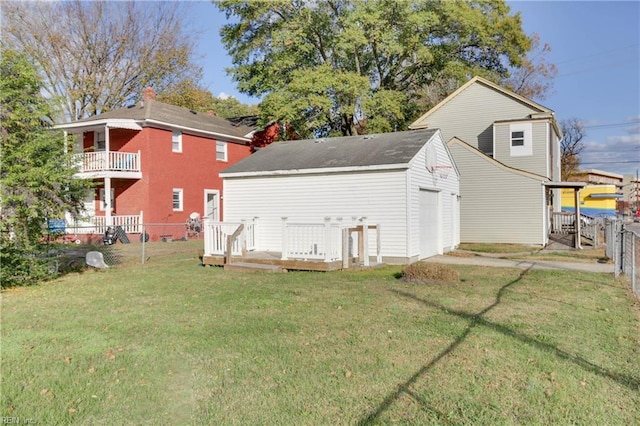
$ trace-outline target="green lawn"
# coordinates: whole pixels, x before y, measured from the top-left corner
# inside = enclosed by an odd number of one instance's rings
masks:
[[[622,425],[637,424],[640,418],[640,308],[628,289],[628,283],[605,275],[556,271],[456,267],[461,281],[447,284],[410,284],[397,280],[401,267],[386,267],[369,271],[322,273],[292,272],[285,274],[235,273],[199,266],[197,255],[188,253],[149,260],[144,266],[129,264],[107,270],[68,275],[40,286],[14,289],[2,293],[2,394],[0,400],[2,417],[30,419],[39,424],[299,424],[593,424]]]

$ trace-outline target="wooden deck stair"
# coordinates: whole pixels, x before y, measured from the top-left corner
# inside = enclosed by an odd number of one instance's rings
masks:
[[[244,272],[286,272],[288,271],[279,265],[269,264],[254,263],[244,262],[235,262],[233,263],[228,263],[224,265],[224,270]]]

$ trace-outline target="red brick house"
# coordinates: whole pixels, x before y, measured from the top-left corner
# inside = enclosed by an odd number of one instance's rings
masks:
[[[220,171],[250,155],[250,146],[253,129],[241,120],[230,120],[158,102],[152,89],[145,89],[142,103],[55,127],[65,132],[67,142],[77,154],[78,170],[77,177],[94,180],[96,189],[88,194],[85,204],[86,214],[82,221],[66,226],[79,226],[77,233],[103,234],[107,226],[120,226],[129,234],[141,233],[141,224],[186,223],[193,213],[216,220],[222,220],[222,180],[218,175]],[[160,233],[151,226],[146,229],[152,239],[157,239]]]

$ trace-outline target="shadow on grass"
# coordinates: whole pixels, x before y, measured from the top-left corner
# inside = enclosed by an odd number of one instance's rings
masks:
[[[522,280],[532,267],[528,267],[517,278],[501,287],[493,303],[476,314],[452,309],[440,304],[425,300],[405,291],[395,290],[390,290],[400,296],[415,300],[431,308],[437,309],[445,313],[470,321],[466,329],[451,344],[418,370],[406,381],[384,399],[376,409],[368,414],[357,423],[361,425],[368,425],[376,422],[385,411],[404,394],[409,395],[422,405],[425,410],[432,412],[441,420],[448,421],[444,415],[430,406],[430,404],[411,390],[412,386],[442,360],[459,347],[467,338],[475,327],[480,326],[486,327],[539,349],[550,353],[563,360],[571,362],[588,372],[611,379],[623,386],[633,390],[640,390],[640,378],[611,371],[590,362],[581,357],[574,355],[562,350],[551,344],[545,343],[513,330],[503,325],[484,319],[484,315],[500,304],[505,291]]]

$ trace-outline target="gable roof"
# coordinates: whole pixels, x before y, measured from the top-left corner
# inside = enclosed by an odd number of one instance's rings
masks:
[[[420,130],[355,136],[275,142],[223,171],[220,175],[224,177],[235,176],[286,174],[302,173],[302,171],[313,172],[348,170],[361,170],[384,169],[407,167],[409,162],[419,151],[439,130],[435,129]]]
[[[547,108],[523,96],[517,94],[479,76],[475,76],[456,90],[435,106],[413,122],[409,127],[411,129],[417,129],[427,127],[420,123],[427,119],[431,115],[470,87],[475,84],[480,84],[498,92],[518,102],[522,103],[535,110],[540,114],[553,116],[553,110]]]
[[[196,112],[185,108],[167,104],[153,100],[145,100],[144,102],[127,107],[110,111],[94,116],[82,119],[66,124],[58,125],[54,128],[63,129],[85,128],[94,125],[106,125],[110,127],[121,127],[139,130],[134,126],[180,129],[184,131],[215,136],[220,136],[248,143],[251,139],[250,133],[256,129],[250,125],[251,120],[229,120],[209,114]]]

